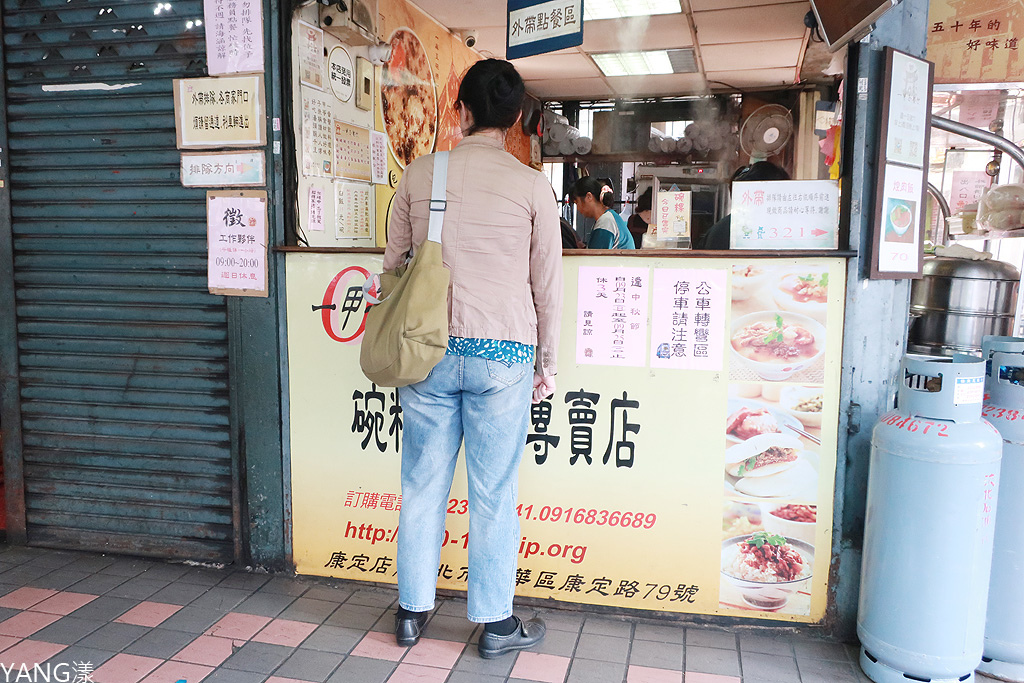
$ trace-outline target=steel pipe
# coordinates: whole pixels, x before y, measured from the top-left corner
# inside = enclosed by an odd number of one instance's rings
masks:
[[[1024,150],[1005,138],[992,132],[940,117],[931,116],[931,126],[952,133],[994,146],[1008,155],[1024,169]]]

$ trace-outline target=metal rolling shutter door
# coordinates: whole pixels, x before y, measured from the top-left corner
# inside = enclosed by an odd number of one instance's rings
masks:
[[[228,562],[234,558],[233,477],[229,415],[227,312],[224,298],[207,294],[205,276],[205,191],[180,187],[173,112],[172,78],[205,75],[204,29],[186,23],[203,17],[200,1],[3,0],[15,281],[23,425],[27,535],[30,544]]]

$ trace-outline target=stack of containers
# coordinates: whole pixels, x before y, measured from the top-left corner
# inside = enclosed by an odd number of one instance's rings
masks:
[[[1003,443],[995,429],[981,417],[986,362],[970,355],[945,358],[905,355],[901,369],[897,409],[882,416],[873,430],[857,632],[862,644],[860,664],[867,676],[877,683],[907,683],[914,680],[940,683],[970,681],[982,657],[986,604],[992,557],[994,522],[994,504]]]
[[[999,489],[999,508],[995,523],[995,537],[984,646],[984,655],[978,672],[1005,681],[1024,682],[1024,495],[1024,410],[1024,338],[1002,337],[985,337],[982,342],[983,358],[988,360],[984,414],[999,431],[1003,440],[1003,453]]]

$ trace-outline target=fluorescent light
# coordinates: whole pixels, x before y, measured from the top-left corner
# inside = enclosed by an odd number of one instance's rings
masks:
[[[682,9],[679,0],[585,0],[584,5],[584,20],[612,19],[626,17],[668,14],[680,13]]]
[[[591,55],[605,76],[627,76],[661,74],[670,74],[674,72],[667,50],[656,51],[619,53],[604,53]]]

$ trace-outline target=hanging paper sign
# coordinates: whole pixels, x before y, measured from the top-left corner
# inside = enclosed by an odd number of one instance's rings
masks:
[[[206,39],[208,72],[211,76],[235,73],[262,73],[264,69],[264,50],[262,16],[262,4],[257,0],[204,0],[204,24]]]
[[[336,46],[331,50],[328,62],[328,76],[332,91],[336,98],[343,102],[349,102],[353,92],[354,73],[352,59],[348,52],[341,46]]]
[[[324,232],[324,193],[322,189],[314,186],[310,186],[308,200],[308,220],[307,224],[310,231],[320,232]]]
[[[310,86],[319,90],[324,90],[324,36],[322,30],[303,21],[299,21],[299,28],[296,34],[298,40],[300,84]]]
[[[654,233],[659,240],[668,240],[689,237],[690,231],[691,205],[691,191],[664,191],[658,190],[657,199],[656,229]]]
[[[697,270],[693,269],[657,269],[654,276],[650,367],[721,371],[723,364],[723,342],[726,314],[726,271],[722,269]]]
[[[266,131],[263,75],[230,77],[179,79],[173,81],[177,143],[177,148],[208,148],[242,146],[262,146],[266,144]]]
[[[376,184],[383,184],[387,183],[387,142],[385,133],[370,130],[371,152],[372,182]]]
[[[268,296],[267,277],[267,246],[268,238],[267,215],[267,193],[263,191],[208,191],[207,196],[208,257],[208,290],[214,294],[263,297]]]
[[[642,367],[646,365],[647,309],[649,282],[649,268],[581,267],[579,271],[578,292],[576,363],[583,364]]]
[[[583,27],[582,0],[555,0],[538,2],[537,0],[508,0],[508,13],[506,43],[506,58],[510,60],[550,52],[569,47],[581,46],[583,42]]]
[[[190,153],[182,153],[180,174],[182,185],[187,187],[232,186],[257,186],[266,184],[265,155],[260,149],[250,151]]]

